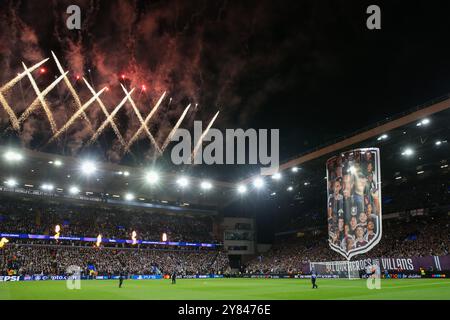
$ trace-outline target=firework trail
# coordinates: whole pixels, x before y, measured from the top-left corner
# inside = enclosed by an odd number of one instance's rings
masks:
[[[149,130],[143,119],[141,114],[138,109],[133,100],[129,95],[128,97],[128,93],[127,89],[121,84],[122,89],[124,90],[125,94],[127,94],[128,98],[128,100],[132,106],[132,107],[140,122],[148,136],[152,144],[155,148],[158,153],[161,153],[161,151],[155,140],[153,136]]]
[[[106,127],[109,122],[111,122],[111,126],[114,123],[113,120],[114,117],[121,108],[125,103],[134,90],[134,87],[122,100],[115,108],[108,117],[97,130],[92,137],[88,143],[88,144],[92,144],[95,140],[97,140],[99,136],[103,131]],[[123,141],[123,145],[126,146],[126,144],[120,132],[118,132],[119,141],[120,139]]]
[[[79,110],[83,108],[82,107],[81,101],[79,97],[67,76],[65,78],[64,76],[64,81],[73,97]],[[85,112],[84,111],[80,113],[82,117],[88,124],[90,131],[94,132],[94,130],[91,122],[88,118]],[[64,72],[62,67],[59,61],[53,51],[51,52],[60,73],[63,74]]]
[[[166,139],[161,149],[162,153],[167,147],[176,131],[181,124],[189,109],[191,105],[190,103],[186,108],[183,113],[170,133]]]
[[[148,115],[144,121],[143,125],[140,126],[140,127],[135,133],[129,141],[125,148],[125,152],[128,152],[130,147],[132,146],[144,129],[144,124],[148,129],[148,123],[151,119],[154,114],[157,110],[164,98],[166,94],[166,92],[164,92],[154,107]],[[158,152],[161,152],[158,147]]]
[[[40,102],[46,114],[50,124],[52,132],[54,135],[57,130],[56,124],[54,120],[53,115],[46,102],[44,97],[40,91],[34,79],[25,64],[25,63],[21,62],[29,79],[38,99]]]
[[[59,129],[47,143],[46,145],[50,144],[52,142],[56,139],[72,125],[75,121],[98,97],[99,96],[106,90],[106,87],[104,87],[89,100],[77,110],[61,129]]]
[[[11,123],[14,129],[14,130],[18,131],[20,130],[20,126],[17,118],[14,112],[10,106],[9,105],[2,93],[0,92],[0,102],[5,110],[9,116]]]
[[[4,92],[9,90],[17,83],[21,80],[27,75],[26,72],[21,72],[23,73],[20,73],[14,78],[0,88],[0,92]],[[28,69],[31,73],[32,72],[38,68],[47,61],[50,59],[48,58],[47,58],[43,60],[34,65]]]
[[[24,72],[20,73],[14,78],[0,88],[0,103],[3,107],[9,116],[10,118],[11,123],[14,129],[14,130],[19,131],[20,129],[20,124],[14,112],[6,100],[3,94],[3,92],[5,92],[9,90],[18,82],[28,74]],[[38,68],[48,60],[48,58],[32,66],[28,71],[32,72]]]
[[[39,107],[39,101],[40,103],[39,97],[36,97],[34,101],[25,110],[21,115],[18,120],[19,124],[23,123],[31,114],[33,112]],[[41,93],[42,97],[45,97],[68,73],[68,70],[67,72],[60,76],[43,91]]]
[[[202,144],[203,140],[209,131],[211,127],[215,121],[218,115],[219,115],[219,110],[212,119],[208,125],[206,129],[202,134],[199,139],[195,147],[191,156],[192,160],[194,160],[199,149]],[[194,161],[191,162],[194,163]]]
[[[126,144],[120,132],[113,119],[114,115],[110,115],[107,110],[105,106],[100,98],[97,98],[96,101],[97,101],[106,117],[106,119],[104,123],[100,128],[103,126],[106,127],[107,124],[110,123],[112,128],[116,135],[119,141],[124,148],[126,147]],[[97,138],[99,134],[103,131],[103,129],[99,131],[99,128],[91,138],[88,143],[88,144],[92,144]],[[86,85],[92,94],[95,95],[96,93],[92,86],[91,86],[87,80],[83,77],[83,79]],[[124,103],[122,103],[121,107]]]

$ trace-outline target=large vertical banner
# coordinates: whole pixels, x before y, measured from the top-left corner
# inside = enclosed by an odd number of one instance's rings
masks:
[[[381,238],[382,230],[380,162],[379,148],[365,148],[352,150],[330,158],[327,162],[327,192],[328,196],[327,207],[329,243],[330,247],[344,256],[348,261],[353,256],[367,252],[373,248]]]

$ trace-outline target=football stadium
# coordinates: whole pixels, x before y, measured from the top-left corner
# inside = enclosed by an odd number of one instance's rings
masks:
[[[223,2],[77,1],[76,6],[66,1],[5,1],[0,4],[0,66],[0,300],[428,300],[450,300],[450,46],[442,41],[447,19],[434,19],[418,34],[395,17],[401,5],[372,6],[342,2],[338,11],[312,0],[281,4],[269,0],[244,4]],[[444,15],[446,11],[424,6],[407,13],[416,18],[424,9]],[[366,62],[376,58],[369,75],[362,81]],[[399,29],[407,41],[396,48]],[[376,20],[379,10],[386,12],[386,20]],[[440,48],[431,54],[428,49],[431,42]],[[346,38],[348,49],[340,46]]]

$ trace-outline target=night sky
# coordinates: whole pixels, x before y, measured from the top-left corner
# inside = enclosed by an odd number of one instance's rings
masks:
[[[103,99],[109,111],[123,96],[119,83],[128,88],[136,87],[135,100],[144,117],[165,90],[173,100],[165,99],[149,128],[161,144],[188,103],[194,104],[182,126],[191,130],[194,119],[208,122],[219,109],[220,113],[214,128],[280,128],[281,161],[447,93],[450,87],[450,43],[448,36],[450,26],[448,1],[424,1],[411,3],[403,1],[209,1],[117,1],[15,1],[1,0],[0,5],[0,80],[3,84],[21,71],[21,61],[30,66],[55,52],[67,70],[83,101],[90,97],[83,84],[75,80],[76,75],[86,77],[97,90],[107,85],[111,90]],[[83,143],[92,135],[83,121],[78,121],[58,144],[44,145],[51,135],[42,112],[34,114],[23,125],[19,133],[11,133],[8,115],[1,109],[0,122],[3,142],[20,141],[24,146],[44,151],[76,155],[85,152],[94,153],[105,160],[133,164],[142,164],[153,157],[153,149],[144,135],[132,149],[133,155],[122,155],[112,130],[108,128],[94,147],[86,148]],[[63,85],[48,97],[59,128],[75,110]],[[249,175],[252,168],[234,166],[225,168],[199,166],[197,171],[207,172],[217,178],[232,180]],[[117,115],[116,122],[127,141],[140,125],[128,103]],[[82,10],[82,31],[72,31],[65,28],[66,9],[69,4],[78,4]],[[32,90],[23,94],[15,87],[8,98],[16,113],[20,114],[34,96]],[[381,7],[382,30],[366,29],[366,7],[374,3]],[[53,80],[58,71],[50,60],[47,72],[36,80],[43,88]],[[105,119],[97,106],[86,111],[95,128]],[[23,87],[30,85],[23,79]]]

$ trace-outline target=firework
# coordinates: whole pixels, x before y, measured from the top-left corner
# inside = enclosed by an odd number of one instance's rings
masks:
[[[144,129],[153,146],[154,146],[158,153],[161,153],[161,151],[155,140],[148,127],[145,123],[143,118],[131,96],[128,96],[128,100],[130,103],[134,111],[138,118],[141,125]],[[121,84],[122,88],[126,95],[128,93],[127,89]]]
[[[190,103],[185,109],[183,113],[170,133],[166,139],[164,143],[162,149],[161,147],[161,152],[163,152],[167,147],[176,131],[181,124],[189,109],[191,105]]]
[[[105,106],[100,98],[97,98],[96,101],[97,101],[106,117],[105,124],[105,128],[106,126],[109,122],[118,139],[124,148],[126,147],[126,144],[120,132],[113,119],[113,118],[115,114],[111,116],[108,112]],[[88,144],[92,143],[97,139],[98,135],[102,132],[104,128],[103,128],[99,131],[98,129],[89,141]],[[91,86],[85,78],[83,78],[84,81],[86,85],[92,94],[94,97],[96,93],[92,86]],[[119,110],[120,108],[123,104],[119,106]]]
[[[40,102],[46,114],[50,124],[53,135],[57,130],[56,123],[54,120],[53,115],[51,111],[46,102],[44,97],[40,91],[36,83],[29,70],[26,66],[25,63],[21,62],[27,75],[36,94],[38,99]]]
[[[117,113],[125,103],[134,90],[134,87],[122,100],[115,108],[111,114],[108,117],[111,121]],[[108,124],[108,119],[106,119],[93,135],[88,143],[89,144],[91,144],[98,139],[99,135],[101,134]]]
[[[67,76],[64,76],[64,81],[71,94],[74,99],[78,109],[78,111],[83,110],[79,113],[88,124],[88,126],[91,131],[94,132],[92,124],[88,118],[86,114],[82,108],[83,108],[81,101],[79,97],[71,83]],[[59,71],[63,75],[64,71],[59,61],[53,51],[51,52],[56,64]]]
[[[34,101],[31,103],[29,107],[27,107],[18,120],[19,124],[23,123],[39,106],[40,101],[39,97],[36,97]],[[68,71],[62,75],[49,85],[45,90],[41,92],[41,96],[44,97],[62,80],[65,75],[67,75]]]
[[[166,92],[164,92],[154,107],[148,115],[144,121],[143,125],[140,126],[140,127],[135,133],[129,141],[127,145],[126,144],[125,152],[128,152],[129,148],[132,146],[144,129],[144,126],[147,127],[148,123],[151,119],[153,115],[157,110],[164,98],[166,94]],[[159,152],[161,151],[158,147]]]
[[[197,143],[193,151],[192,156],[192,161],[193,160],[194,160],[198,151],[202,144],[203,140],[209,131],[211,127],[215,121],[219,113],[219,110],[212,119],[208,125],[206,129],[202,134]],[[191,162],[194,163],[196,163],[193,161]]]
[[[47,144],[51,143],[52,142],[56,139],[72,125],[75,121],[100,95],[105,91],[106,87],[102,89],[97,93],[83,105],[82,105],[80,109],[78,109],[66,123],[62,128],[57,131],[49,141]]]

